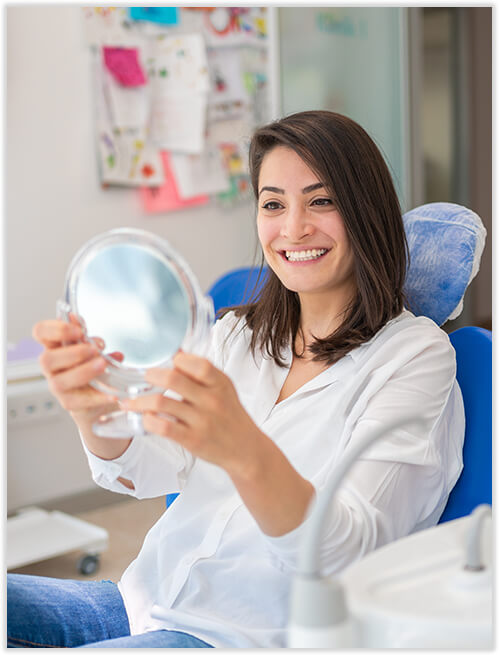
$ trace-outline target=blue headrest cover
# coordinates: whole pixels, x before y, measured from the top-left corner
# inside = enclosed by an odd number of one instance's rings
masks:
[[[454,319],[461,313],[463,305],[463,297],[467,287],[478,271],[481,257],[485,243],[486,231],[479,216],[467,208],[455,204],[442,202],[423,205],[406,213],[403,217],[410,256],[405,288],[408,309],[416,315],[425,315],[440,325],[449,319]]]

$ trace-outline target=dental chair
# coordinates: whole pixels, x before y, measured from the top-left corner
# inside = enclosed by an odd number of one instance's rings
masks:
[[[403,216],[410,256],[405,291],[409,308],[414,314],[428,316],[441,326],[448,320],[456,319],[462,311],[464,294],[469,284],[477,274],[485,242],[486,232],[480,219],[475,213],[461,206],[450,203],[430,203],[408,212]],[[449,338],[456,352],[457,378],[463,397],[466,421],[466,427],[463,451],[463,471],[450,495],[440,523],[468,515],[480,504],[492,504],[492,336],[490,331],[468,325],[450,333]]]
[[[485,242],[486,232],[480,218],[468,208],[451,203],[430,203],[409,211],[403,216],[410,256],[405,289],[408,308],[416,315],[426,315],[441,327],[447,320],[457,319],[462,310],[465,291],[477,273]],[[478,504],[492,504],[492,339],[490,331],[475,327],[463,327],[448,335],[456,351],[457,377],[463,396],[466,419],[466,428],[463,452],[464,468],[450,496],[440,522],[468,515]],[[213,299],[216,312],[224,308],[251,301],[257,297],[265,281],[267,269],[243,267],[231,271],[220,277],[207,292]],[[177,494],[167,494],[167,506],[173,501]]]
[[[474,508],[484,503],[492,506],[492,335],[490,331],[477,327],[469,326],[458,329],[449,335],[452,344],[456,351],[457,363],[457,378],[463,396],[466,420],[466,427],[463,451],[463,470],[449,497],[446,507],[439,521],[441,523],[470,514]]]
[[[267,278],[267,268],[242,267],[233,270],[221,276],[209,289],[208,294],[212,298],[214,306],[215,314],[222,309],[242,304],[256,299]]]

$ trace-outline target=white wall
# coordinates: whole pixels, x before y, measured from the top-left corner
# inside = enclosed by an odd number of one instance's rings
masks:
[[[230,211],[212,206],[161,215],[148,216],[143,213],[137,191],[132,189],[101,189],[96,166],[90,72],[90,51],[84,39],[79,6],[20,6],[6,7],[7,61],[6,158],[6,228],[5,232],[7,340],[14,343],[30,335],[32,326],[38,320],[54,316],[56,301],[62,292],[65,271],[73,254],[91,236],[114,227],[125,226],[139,227],[163,235],[183,254],[205,290],[223,272],[231,268],[252,263],[256,237],[251,204]],[[17,506],[93,487],[73,425],[66,418],[8,432],[9,506]]]

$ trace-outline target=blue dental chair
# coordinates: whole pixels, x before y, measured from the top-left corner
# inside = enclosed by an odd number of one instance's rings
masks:
[[[410,256],[410,263],[407,273],[405,292],[409,309],[416,315],[428,316],[439,325],[458,316],[462,308],[464,295],[467,287],[477,272],[485,241],[485,230],[479,217],[473,212],[461,206],[450,203],[429,203],[408,212],[403,216]],[[463,395],[466,419],[466,428],[463,452],[464,467],[460,477],[451,493],[440,523],[467,515],[480,503],[492,504],[492,336],[490,331],[475,327],[463,327],[448,335],[456,351],[457,379]],[[247,267],[233,270],[220,277],[207,292],[213,299],[216,313],[223,308],[247,302],[258,296],[266,278],[267,270]],[[168,494],[166,500],[168,507],[178,494]]]
[[[249,302],[257,297],[266,280],[268,272],[266,268],[241,267],[233,270],[221,276],[209,289],[208,294],[212,299],[214,304],[215,314],[221,309]]]
[[[478,271],[480,259],[484,248],[486,232],[480,219],[475,213],[461,206],[450,203],[429,203],[408,212],[403,216],[410,256],[405,289],[409,308],[414,314],[428,316],[440,326],[460,314],[466,289]],[[456,352],[457,378],[463,396],[466,424],[463,452],[463,470],[450,496],[439,523],[468,515],[480,503],[492,504],[492,336],[490,331],[471,326],[458,329],[448,335]]]
[[[470,514],[475,507],[483,503],[492,505],[492,333],[488,330],[468,325],[453,332],[449,336],[456,353],[457,363],[457,379],[462,392],[465,410],[466,426],[463,450],[463,470],[449,497],[446,507],[439,521],[441,523]]]

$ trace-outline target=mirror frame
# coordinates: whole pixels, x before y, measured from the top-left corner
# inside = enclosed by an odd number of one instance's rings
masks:
[[[141,248],[147,250],[165,264],[173,273],[182,287],[189,302],[189,320],[186,332],[179,348],[189,352],[204,342],[214,321],[214,311],[212,299],[203,293],[196,278],[184,258],[163,238],[155,234],[135,228],[116,228],[100,234],[90,239],[76,252],[69,265],[65,279],[63,297],[57,304],[58,316],[69,322],[70,315],[76,316],[84,331],[83,341],[95,343],[93,338],[88,335],[84,316],[80,316],[78,310],[77,288],[80,277],[85,268],[98,252],[113,245],[137,245]],[[147,368],[128,366],[103,353],[108,365],[104,373],[93,381],[92,386],[106,393],[124,397],[134,396],[152,390],[152,386],[147,383],[144,378]],[[175,352],[157,365],[166,368],[171,365]]]

